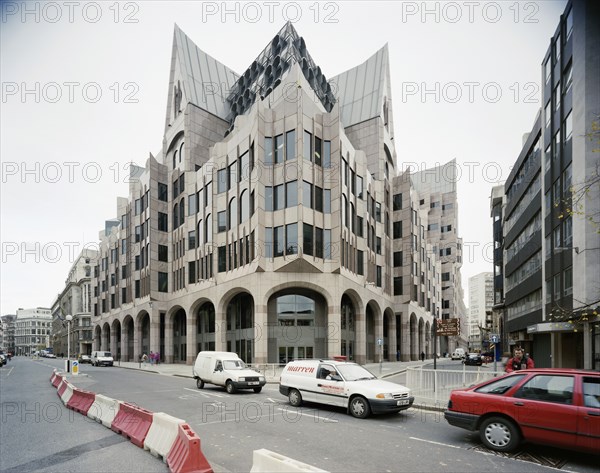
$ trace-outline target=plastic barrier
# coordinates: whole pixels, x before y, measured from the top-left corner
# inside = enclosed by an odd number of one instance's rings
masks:
[[[129,403],[123,402],[120,407],[119,411],[112,422],[111,429],[129,439],[135,445],[143,449],[144,442],[153,420],[153,413],[144,409],[138,407]]]
[[[59,398],[62,398],[62,396],[66,389],[68,383],[64,377],[61,377],[60,380],[59,384],[57,386],[57,394]]]
[[[54,368],[52,374],[50,378],[50,383],[52,384],[54,381],[57,375],[57,370],[55,369]]]
[[[120,408],[121,402],[119,401],[100,394],[96,394],[94,403],[90,407],[87,413],[88,417],[101,423],[107,428],[111,428],[114,419],[118,413]]]
[[[168,454],[178,434],[179,426],[185,423],[183,419],[176,418],[165,413],[160,412],[153,415],[153,421],[144,442],[144,449],[149,450],[152,455],[159,457],[166,463]]]
[[[63,380],[64,389],[60,396],[61,399],[66,406],[73,394],[73,391],[75,388],[72,384],[68,383],[65,378],[65,380]]]
[[[326,471],[299,461],[294,460],[266,449],[262,449],[253,451],[253,463],[250,473],[277,472],[317,472],[326,473]]]
[[[80,413],[87,416],[88,411],[95,400],[95,393],[75,388],[71,397],[66,404],[67,407]]]
[[[52,385],[57,388],[59,385],[63,380],[64,379],[63,376],[57,373],[52,380]]]
[[[188,424],[185,423],[179,426],[179,431],[174,443],[167,457],[167,463],[172,473],[213,473],[213,470],[201,451],[200,439],[193,431]]]

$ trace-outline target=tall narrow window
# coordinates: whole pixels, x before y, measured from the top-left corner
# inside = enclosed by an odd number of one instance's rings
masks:
[[[325,168],[330,168],[331,166],[331,141],[324,140],[323,143],[322,165]]]
[[[295,159],[296,155],[296,143],[295,130],[291,130],[286,133],[286,160],[291,160]]]
[[[290,255],[291,254],[298,254],[298,224],[296,223],[286,225],[286,254]]]
[[[275,153],[275,157],[274,161],[277,165],[277,163],[282,163],[284,160],[284,141],[282,133],[281,135],[277,135],[275,138],[275,147],[274,151]]]
[[[264,163],[265,165],[269,165],[273,164],[273,139],[270,137],[265,137],[264,144]]]
[[[320,138],[315,136],[314,151],[314,163],[320,166],[322,165],[322,142]]]
[[[305,223],[303,225],[303,253],[306,255],[313,255],[313,226]]]
[[[311,133],[310,133],[305,130],[304,129],[303,140],[303,158],[310,161],[312,160],[312,137]]]

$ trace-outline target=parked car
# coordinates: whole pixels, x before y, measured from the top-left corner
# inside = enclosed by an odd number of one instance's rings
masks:
[[[467,355],[465,359],[463,360],[463,364],[467,365],[482,366],[483,362],[483,361],[482,357],[478,354],[476,353],[472,353]]]
[[[228,393],[232,394],[241,389],[253,389],[255,393],[260,393],[263,387],[266,383],[266,378],[260,373],[247,367],[237,354],[230,352],[202,351],[198,353],[192,372],[197,384],[198,389],[203,389],[205,384],[212,384],[225,387]]]
[[[0,354],[0,367],[6,364],[7,363],[7,359],[5,355],[4,354]]]
[[[55,359],[56,357],[57,356],[52,353],[48,353],[44,356],[47,358],[53,358]]]
[[[456,348],[452,354],[451,357],[452,360],[460,360],[465,358],[466,354],[465,350],[462,348]]]
[[[88,363],[86,364],[91,364],[92,362],[91,357],[88,355],[80,355],[79,359],[79,363],[81,364]]]
[[[481,440],[486,447],[497,451],[506,452],[514,450],[523,441],[595,453],[600,452],[600,372],[569,369],[549,369],[522,370],[467,388],[452,391],[445,416],[449,424],[479,433]]]
[[[91,357],[91,364],[95,366],[113,366],[114,361],[111,353],[103,351],[93,351]]]

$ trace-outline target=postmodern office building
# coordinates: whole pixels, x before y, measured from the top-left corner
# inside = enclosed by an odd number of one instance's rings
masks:
[[[441,319],[448,319],[456,318],[461,322],[459,335],[452,337],[441,337],[440,342],[440,351],[450,353],[457,347],[467,348],[468,333],[467,312],[464,302],[464,293],[462,283],[461,271],[463,254],[462,241],[458,232],[458,209],[457,186],[459,177],[457,164],[455,160],[451,160],[445,164],[416,172],[412,175],[412,183],[419,197],[419,207],[421,211],[427,213],[428,224],[425,228],[426,238],[435,250],[442,263],[441,284],[442,295],[441,308]]]
[[[33,309],[17,309],[15,328],[15,355],[30,355],[39,350],[50,346],[50,342],[52,321],[51,309],[38,307]]]
[[[397,172],[391,101],[388,51],[386,46],[358,66],[328,80],[307,51],[305,43],[289,22],[240,76],[201,50],[175,26],[163,145],[160,151],[150,156],[143,168],[135,168],[128,198],[118,198],[115,218],[100,233],[100,254],[93,278],[94,347],[112,351],[117,358],[136,361],[143,352],[156,351],[167,362],[191,363],[199,350],[233,350],[249,363],[278,363],[289,359],[343,355],[360,362],[395,359],[399,350],[403,359],[415,359],[428,345],[433,310],[407,312],[395,302],[394,240],[395,216],[393,179]],[[401,221],[407,235],[418,231],[406,222]],[[421,293],[428,282],[416,272]],[[437,259],[429,261],[432,280]]]
[[[55,354],[67,354],[70,347],[71,355],[86,354],[90,355],[92,351],[92,325],[91,320],[93,289],[91,280],[94,269],[97,264],[97,251],[93,249],[84,249],[79,255],[72,266],[65,282],[65,286],[52,305],[52,314],[53,318],[52,329],[52,344]],[[73,315],[70,327],[65,319],[66,315]],[[69,335],[71,342],[66,342]]]
[[[539,365],[600,369],[600,235],[598,231],[600,196],[597,177],[600,166],[597,126],[600,109],[600,28],[600,5],[595,2],[571,1],[565,9],[542,62],[542,111],[506,185],[505,258],[505,283],[506,329],[512,341],[523,342],[534,354]],[[536,159],[529,165],[530,156]]]
[[[491,313],[494,302],[493,279],[493,272],[483,272],[469,278],[469,319],[469,350],[482,350],[484,347],[483,340],[489,340],[488,336],[492,328],[491,317]]]
[[[508,340],[504,325],[505,324],[504,287],[504,242],[503,227],[506,202],[506,196],[504,192],[504,183],[493,187],[491,192],[490,201],[490,213],[493,223],[492,241],[493,241],[493,300],[492,313],[492,326],[497,328],[496,332],[500,337],[500,343],[497,349],[502,353],[510,351]]]

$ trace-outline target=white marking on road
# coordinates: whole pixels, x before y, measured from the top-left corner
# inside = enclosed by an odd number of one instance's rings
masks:
[[[8,372],[7,374],[6,372],[6,377],[8,377],[11,373],[14,368],[15,367],[11,367]]]
[[[331,418],[318,416],[319,417],[315,417],[315,415],[313,415],[299,411],[295,411],[296,414],[304,415],[313,418],[318,418],[319,420],[323,419],[324,422],[338,423],[340,421]],[[278,408],[278,410],[283,411],[289,412],[289,410],[287,409]],[[318,415],[318,410],[314,412]]]
[[[212,396],[220,398],[225,397],[221,394],[220,394],[209,392],[203,391],[205,392],[200,392],[200,391],[189,388],[184,388],[184,389],[195,393],[203,396]]]
[[[459,446],[452,445],[434,441],[423,439],[418,438],[414,437],[409,437],[409,439],[415,440],[419,441],[433,444],[457,449],[461,449],[461,447]]]

